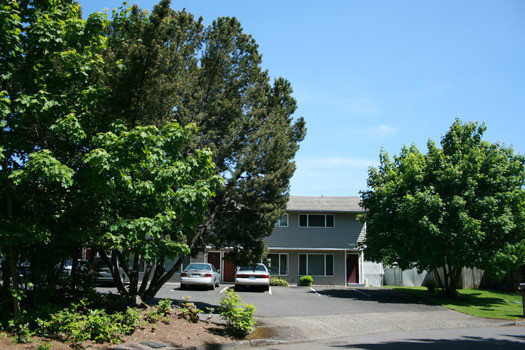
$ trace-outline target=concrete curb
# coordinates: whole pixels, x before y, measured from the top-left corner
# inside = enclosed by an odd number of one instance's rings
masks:
[[[210,344],[192,348],[184,349],[185,350],[193,349],[198,350],[208,350],[216,348],[219,349],[231,349],[251,347],[256,347],[269,346],[283,344],[288,343],[287,341],[268,339],[256,339],[252,340],[244,340],[236,342],[229,343],[215,344]]]
[[[498,325],[499,326],[525,326],[525,321],[508,321],[510,322],[505,322]]]
[[[158,347],[159,349],[166,350],[206,350],[221,349],[219,350],[228,349],[234,349],[252,347],[257,347],[277,345],[281,344],[290,343],[282,340],[264,339],[255,339],[253,340],[243,340],[235,342],[228,343],[208,344],[200,346],[178,347],[169,346],[167,345],[158,343],[158,345],[164,345],[164,347]],[[109,350],[130,350],[134,349],[138,350],[155,349],[144,344],[136,343],[138,344],[133,343],[131,344],[124,344],[120,346],[111,347]]]

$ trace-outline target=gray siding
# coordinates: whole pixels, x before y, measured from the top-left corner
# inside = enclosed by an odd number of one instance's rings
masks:
[[[335,227],[331,228],[315,228],[299,227],[299,214],[308,214],[308,211],[303,213],[289,213],[288,227],[276,227],[271,235],[265,238],[266,245],[270,248],[311,248],[318,249],[322,248],[343,249],[350,249],[354,247],[359,237],[364,231],[364,224],[356,221],[356,214],[350,213],[335,213]]]
[[[288,253],[288,274],[284,276],[278,276],[286,280],[293,285],[297,285],[301,276],[299,276],[299,254],[305,253],[314,254],[334,254],[334,272],[333,276],[312,276],[316,285],[345,285],[346,281],[345,271],[346,257],[345,251],[324,251],[320,250],[312,251],[298,251],[278,250],[270,249],[270,253]]]

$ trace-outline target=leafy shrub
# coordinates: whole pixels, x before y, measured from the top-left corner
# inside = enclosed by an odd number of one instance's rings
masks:
[[[43,345],[39,345],[36,350],[51,350],[51,348],[49,344],[41,344]]]
[[[145,317],[148,322],[154,323],[160,320],[165,323],[169,323],[168,315],[172,312],[172,301],[169,299],[164,299],[159,302],[158,306],[150,309],[147,313]]]
[[[89,340],[99,343],[109,342],[114,343],[121,343],[123,334],[130,334],[141,324],[141,319],[140,312],[136,309],[128,308],[125,313],[118,312],[113,314],[107,314],[105,310],[101,309],[88,309],[85,302],[81,300],[80,304],[74,304],[69,308],[64,309],[51,315],[49,320],[36,319],[39,327],[38,332],[40,336],[57,338],[63,341],[70,341],[76,343]]]
[[[196,323],[199,319],[199,314],[203,312],[202,310],[198,309],[194,303],[189,302],[189,297],[186,297],[184,301],[184,302],[181,303],[180,308],[179,306],[182,316],[190,322]]]
[[[114,315],[110,315],[106,314],[105,310],[97,309],[89,311],[85,318],[79,322],[81,332],[85,334],[78,337],[82,340],[92,340],[98,343],[110,342],[115,343],[121,342],[121,337],[125,332],[119,321],[122,319],[122,314],[119,313]]]
[[[271,277],[270,280],[270,285],[273,286],[289,286],[289,283],[285,280],[279,277]]]
[[[172,309],[172,300],[168,299],[160,300],[157,308],[159,314],[166,315],[170,314]]]
[[[15,339],[16,343],[21,344],[31,343],[33,333],[30,328],[28,323],[20,322],[16,322],[13,320],[8,321],[9,330],[15,335]]]
[[[122,331],[126,334],[131,334],[136,328],[140,327],[143,323],[142,316],[141,318],[140,310],[136,308],[128,307],[125,313],[121,314],[115,314],[117,315],[121,315],[121,319],[119,321],[122,327]]]
[[[226,329],[231,335],[242,338],[254,329],[255,321],[253,317],[256,311],[255,305],[249,304],[241,304],[241,300],[238,294],[232,290],[229,289],[219,303],[219,314],[227,321]]]
[[[302,286],[312,286],[313,282],[313,278],[310,276],[302,276],[299,281],[299,285]]]

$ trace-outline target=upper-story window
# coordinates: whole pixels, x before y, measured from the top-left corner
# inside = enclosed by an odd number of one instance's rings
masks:
[[[288,227],[288,214],[285,214],[277,221],[276,226],[277,227]]]
[[[334,215],[322,214],[299,214],[299,227],[321,227],[323,228],[328,227],[335,227],[335,220]]]

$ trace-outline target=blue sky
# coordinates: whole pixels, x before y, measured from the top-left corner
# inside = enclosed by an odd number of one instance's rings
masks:
[[[235,16],[259,44],[264,66],[272,77],[283,76],[291,82],[299,105],[296,115],[305,117],[309,131],[296,157],[297,169],[291,183],[291,195],[358,195],[359,190],[365,189],[368,166],[377,164],[380,148],[396,155],[404,144],[415,144],[424,152],[428,138],[438,142],[457,116],[464,121],[486,122],[488,129],[485,135],[487,140],[512,145],[519,154],[525,152],[525,1],[444,1],[299,1],[196,0],[172,2],[172,8],[179,9],[186,8],[189,12],[202,17],[207,24],[219,16]],[[122,1],[106,0],[80,0],[85,15],[106,8],[110,10],[120,5]],[[157,1],[128,1],[150,10]]]

